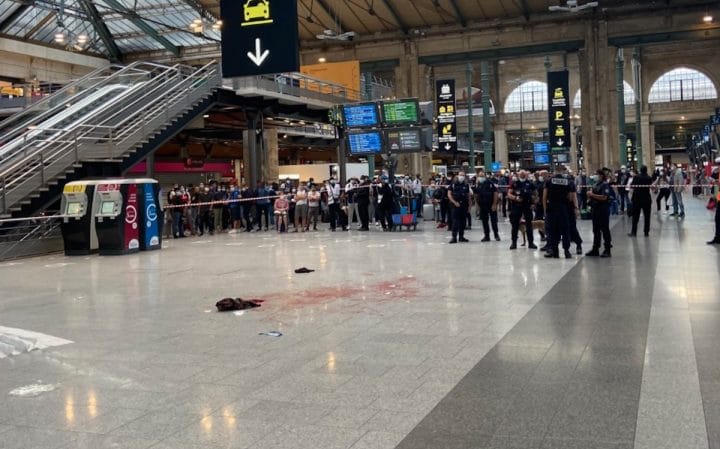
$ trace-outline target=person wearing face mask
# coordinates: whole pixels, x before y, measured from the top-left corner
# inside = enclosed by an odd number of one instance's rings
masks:
[[[229,198],[229,202],[228,206],[232,222],[232,228],[228,233],[235,233],[239,232],[242,225],[242,218],[241,203],[239,202],[240,196],[240,192],[236,184],[231,187]]]
[[[454,244],[458,242],[469,242],[464,236],[466,221],[466,216],[468,212],[470,199],[470,189],[465,178],[465,172],[460,171],[457,176],[448,193],[448,198],[453,206],[452,229],[452,237],[449,243]]]
[[[394,228],[392,217],[394,205],[394,193],[387,177],[383,176],[380,181],[377,191],[377,206],[379,218],[383,231],[389,232],[393,230]]]
[[[608,176],[608,169],[604,168],[597,171],[595,178],[596,182],[592,190],[588,192],[588,197],[591,202],[593,231],[593,248],[585,256],[599,257],[611,257],[611,251],[612,245],[609,225],[610,209],[609,203],[612,198],[611,188],[607,180]],[[599,249],[604,240],[604,252],[600,254]]]
[[[359,183],[356,178],[352,178],[346,183],[345,190],[345,195],[347,203],[347,212],[346,210],[348,225],[351,225],[357,216],[357,222],[360,223],[359,217],[356,194],[357,196],[357,190]]]
[[[366,176],[362,176],[355,192],[355,198],[357,207],[357,211],[360,224],[359,230],[365,232],[369,231],[369,222],[370,214],[369,216],[370,194],[370,179]]]
[[[620,169],[616,176],[617,184],[619,186],[618,190],[619,200],[620,214],[624,214],[628,201],[628,193],[625,187],[627,185],[629,178],[629,174],[627,170],[627,167],[623,165]]]
[[[200,236],[204,235],[206,229],[209,233],[212,230],[210,212],[210,207],[207,203],[211,202],[210,188],[206,186],[203,189],[199,190],[197,197],[198,207],[198,230]]]
[[[574,203],[575,190],[573,185],[567,175],[565,166],[560,164],[556,168],[555,174],[545,183],[543,193],[543,208],[546,212],[546,222],[549,229],[548,238],[547,251],[546,258],[559,258],[559,244],[562,239],[565,259],[573,258],[569,250],[570,242],[568,210],[569,204]]]
[[[534,243],[533,236],[532,222],[533,218],[532,207],[536,193],[533,183],[528,178],[526,170],[520,170],[517,178],[510,186],[508,194],[508,198],[512,205],[510,214],[512,243],[510,247],[511,251],[517,249],[517,242],[519,229],[521,220],[524,219],[526,223],[526,229],[528,249],[538,249]]]
[[[508,198],[507,198],[509,183],[510,185],[510,179],[507,173],[501,172],[496,174],[498,181],[498,191],[499,195],[500,205],[502,209],[503,218],[507,218],[507,212]]]
[[[340,214],[340,200],[341,190],[335,179],[331,178],[326,184],[327,198],[331,231],[335,232],[338,224],[342,225]],[[343,231],[347,230],[347,227],[342,227]]]
[[[671,191],[673,203],[673,212],[670,216],[681,218],[685,218],[685,213],[683,199],[683,193],[685,189],[685,179],[683,173],[682,167],[678,164],[673,170],[671,179],[672,185]]]
[[[480,171],[478,175],[476,191],[480,217],[483,226],[484,236],[481,242],[490,242],[490,225],[492,225],[495,240],[500,241],[498,226],[498,217],[497,210],[499,202],[499,195],[498,188],[492,179],[487,178],[484,171]]]
[[[710,177],[714,182],[715,185],[712,190],[712,194],[716,201],[714,221],[715,223],[715,233],[714,238],[707,242],[708,245],[720,245],[720,185],[718,185],[720,178],[720,157],[715,160],[715,166],[712,171]]]

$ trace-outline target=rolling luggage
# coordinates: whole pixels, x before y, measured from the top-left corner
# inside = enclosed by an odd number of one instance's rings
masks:
[[[432,204],[424,204],[422,214],[424,221],[434,221],[434,205]]]

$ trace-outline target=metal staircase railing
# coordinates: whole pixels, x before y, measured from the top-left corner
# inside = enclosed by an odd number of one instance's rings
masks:
[[[140,79],[150,77],[152,73],[162,67],[156,64],[140,62],[136,62],[127,66],[113,65],[98,69],[71,83],[51,95],[46,97],[20,112],[11,116],[0,122],[0,146],[24,134],[31,128],[40,124],[66,108],[68,104],[77,102],[106,85],[116,83],[133,83]]]
[[[170,67],[154,65],[153,76],[142,85],[136,92],[117,101],[111,101],[95,110],[89,120],[71,129],[45,129],[11,159],[0,165],[0,213],[6,214],[41,188],[60,181],[79,164],[88,161],[120,161],[171,126],[188,112],[208,98],[212,96],[221,83],[219,67],[213,62],[199,69],[178,65]]]

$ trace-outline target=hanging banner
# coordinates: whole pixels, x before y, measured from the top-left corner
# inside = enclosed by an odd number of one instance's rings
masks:
[[[555,71],[547,73],[549,122],[548,126],[550,145],[553,152],[565,152],[569,151],[571,145],[570,122],[569,95],[569,73],[566,69],[562,71]]]
[[[456,109],[456,101],[455,80],[438,80],[436,83],[436,107],[437,125],[439,145],[439,151],[444,152],[457,152]]]

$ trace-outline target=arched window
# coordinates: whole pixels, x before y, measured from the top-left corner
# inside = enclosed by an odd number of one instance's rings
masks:
[[[624,81],[624,105],[635,105],[635,92],[632,86],[626,81]],[[580,109],[582,102],[581,91],[579,88],[573,100],[573,109]]]
[[[520,85],[512,91],[506,100],[504,108],[504,113],[511,113],[537,111],[543,111],[548,109],[548,102],[547,83],[536,81],[527,81]]]
[[[717,91],[712,81],[704,74],[696,70],[684,67],[680,67],[667,72],[655,81],[650,90],[648,99],[649,103],[656,103],[676,101],[686,101],[712,99],[717,99]]]

